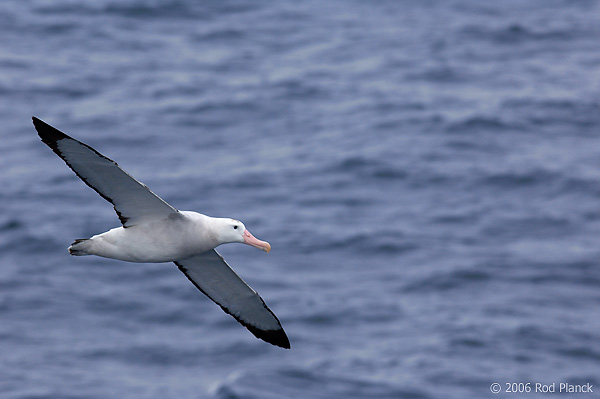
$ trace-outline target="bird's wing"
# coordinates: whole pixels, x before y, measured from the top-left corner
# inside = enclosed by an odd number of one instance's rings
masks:
[[[179,268],[195,286],[223,309],[227,313],[231,315],[257,337],[271,344],[285,348],[290,348],[290,343],[277,317],[267,306],[260,296],[249,286],[230,268],[221,255],[214,250],[211,250],[184,260],[179,260],[174,262]]]
[[[142,183],[138,181],[118,166],[116,162],[104,156],[91,147],[72,138],[37,118],[33,117],[33,123],[41,139],[46,144],[74,171],[76,175],[105,199],[112,203],[119,218],[124,227],[129,227],[142,222],[164,218],[178,211],[152,192]]]

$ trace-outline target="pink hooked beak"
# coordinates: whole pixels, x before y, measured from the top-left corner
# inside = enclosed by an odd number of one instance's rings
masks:
[[[264,241],[259,240],[256,238],[246,229],[243,234],[244,238],[244,243],[260,249],[268,253],[271,249],[271,247],[269,243]]]

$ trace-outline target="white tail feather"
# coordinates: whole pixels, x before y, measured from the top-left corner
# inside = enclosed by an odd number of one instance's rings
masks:
[[[80,256],[89,255],[89,254],[88,250],[91,243],[90,239],[76,239],[71,245],[68,249],[69,253],[74,256]]]

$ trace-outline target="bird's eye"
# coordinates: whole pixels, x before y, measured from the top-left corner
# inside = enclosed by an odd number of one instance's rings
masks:
[[[233,226],[234,229],[238,229],[238,226],[236,225]]]

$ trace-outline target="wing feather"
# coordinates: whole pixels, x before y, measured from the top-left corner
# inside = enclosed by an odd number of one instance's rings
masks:
[[[236,274],[219,254],[214,249],[187,259],[179,260],[174,262],[179,268],[195,286],[223,309],[227,313],[231,315],[257,337],[271,344],[290,349],[290,342],[275,314],[269,309],[261,297]]]
[[[124,227],[129,227],[142,222],[166,217],[178,211],[171,206],[126,172],[114,161],[104,156],[91,147],[74,139],[37,118],[33,117],[33,123],[42,141],[50,147],[75,173],[78,177],[101,196],[112,204],[120,220]]]

